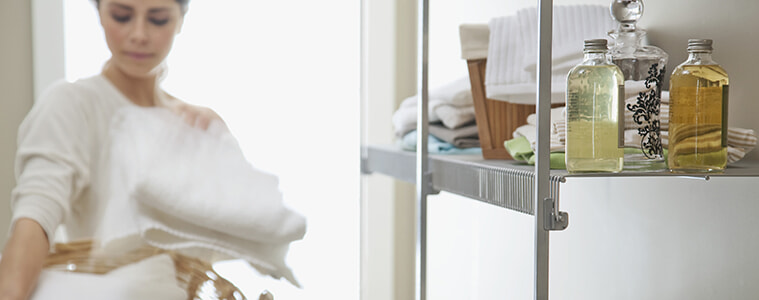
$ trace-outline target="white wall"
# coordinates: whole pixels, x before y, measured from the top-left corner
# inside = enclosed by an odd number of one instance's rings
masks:
[[[31,5],[26,1],[0,1],[0,45],[0,87],[0,129],[0,250],[5,243],[6,234],[10,220],[10,195],[15,182],[13,174],[13,162],[16,150],[16,138],[18,126],[32,105],[33,99],[31,20],[30,15]]]
[[[552,234],[552,255],[551,294],[554,299],[692,299],[696,300],[719,299],[755,299],[759,289],[755,283],[759,280],[759,261],[755,258],[759,250],[759,240],[755,234],[756,219],[754,215],[759,206],[752,196],[759,192],[759,178],[714,178],[709,181],[679,178],[648,178],[644,179],[570,179],[563,189],[562,207],[570,212],[570,226],[567,231]],[[644,188],[658,186],[658,190],[649,192]]]

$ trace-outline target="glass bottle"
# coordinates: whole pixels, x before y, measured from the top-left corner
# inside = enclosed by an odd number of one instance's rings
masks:
[[[668,159],[668,166],[671,172],[722,172],[727,165],[727,122],[729,79],[726,71],[712,59],[712,40],[706,39],[689,39],[688,44],[688,50],[689,56],[687,60],[675,68],[670,78],[670,95]]]
[[[572,173],[581,172],[620,172],[623,167],[623,150],[620,140],[620,98],[624,93],[623,78],[621,70],[611,62],[610,58],[607,54],[607,39],[594,39],[584,41],[584,58],[582,62],[570,70],[567,79],[566,120],[566,145],[565,160],[567,170]]]
[[[660,119],[661,107],[661,93],[668,55],[665,51],[657,47],[644,44],[646,32],[635,25],[642,15],[644,6],[642,0],[613,0],[610,6],[611,15],[618,22],[618,27],[608,33],[613,39],[613,45],[610,50],[612,60],[622,71],[625,81],[624,113],[625,139],[626,152],[624,158],[624,168],[628,170],[645,171],[653,171],[667,169],[661,136],[662,124]]]

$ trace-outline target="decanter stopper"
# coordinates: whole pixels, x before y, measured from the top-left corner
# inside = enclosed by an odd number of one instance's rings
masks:
[[[644,5],[642,0],[614,0],[610,6],[610,12],[613,18],[618,22],[619,26],[618,30],[621,32],[635,31],[637,22],[643,14]]]

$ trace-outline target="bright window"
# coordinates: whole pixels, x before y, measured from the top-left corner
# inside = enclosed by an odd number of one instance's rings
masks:
[[[262,277],[240,262],[217,264],[219,272],[241,288],[248,298],[255,298],[264,287],[273,292],[277,299],[357,299],[359,286],[359,32],[360,22],[359,1],[345,0],[310,1],[192,0],[184,26],[169,57],[169,74],[163,86],[172,94],[188,102],[211,107],[225,119],[254,166],[278,175],[285,201],[308,218],[308,229],[305,239],[292,244],[287,261],[305,288],[300,291],[286,283]],[[110,55],[106,46],[96,10],[90,1],[64,1],[66,78],[72,80],[97,74]]]

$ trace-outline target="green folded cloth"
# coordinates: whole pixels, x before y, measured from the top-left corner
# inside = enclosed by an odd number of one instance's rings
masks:
[[[529,141],[524,137],[518,137],[511,140],[505,141],[504,145],[507,151],[515,160],[524,162],[534,166],[536,157],[532,149]],[[565,160],[565,152],[550,152],[550,169],[566,169]],[[626,154],[640,153],[640,149],[634,148],[624,148]],[[664,157],[667,158],[667,149],[664,149]]]
[[[518,137],[504,142],[504,146],[509,154],[516,160],[524,162],[528,164],[534,165],[535,163],[536,156],[532,149],[529,141],[524,137]],[[549,157],[551,169],[566,169],[565,160],[565,152],[551,152]]]

